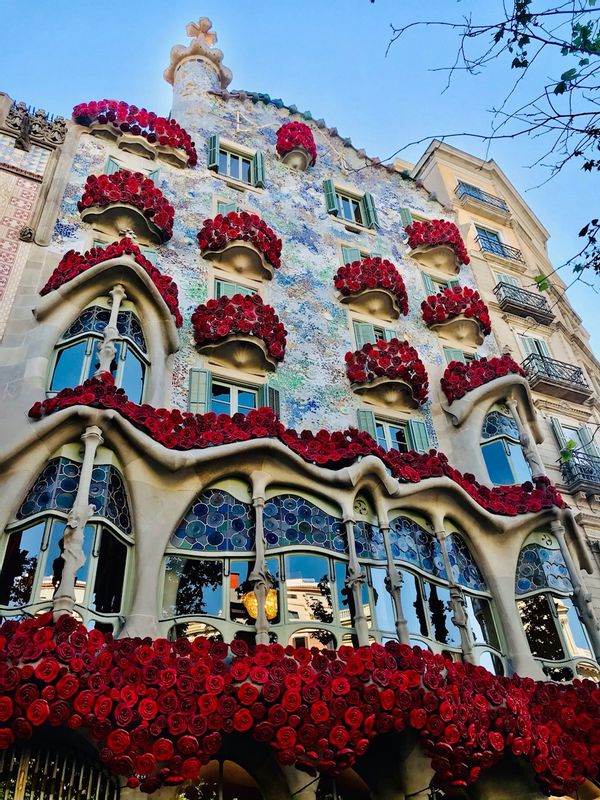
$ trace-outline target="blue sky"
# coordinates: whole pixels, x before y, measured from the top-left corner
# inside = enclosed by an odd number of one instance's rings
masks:
[[[164,114],[170,109],[171,88],[162,77],[173,44],[188,44],[184,25],[205,15],[212,19],[226,63],[233,71],[232,87],[266,92],[326,120],[370,155],[384,159],[408,143],[427,137],[463,131],[489,132],[489,110],[514,76],[498,64],[476,78],[461,74],[445,93],[446,74],[430,70],[451,63],[455,52],[454,39],[447,31],[430,30],[428,35],[413,35],[394,45],[386,58],[391,21],[397,25],[420,18],[457,20],[476,5],[476,0],[375,0],[303,0],[299,3],[270,0],[170,0],[167,4],[149,0],[107,0],[81,3],[76,0],[32,0],[24,6],[22,0],[2,0],[2,26],[0,30],[0,89],[17,99],[68,117],[75,103],[100,98],[122,99]],[[534,188],[548,176],[544,169],[528,167],[540,156],[543,143],[533,139],[516,139],[494,143],[487,154],[484,144],[467,137],[448,141],[477,155],[494,157],[551,233],[549,252],[556,267],[580,248],[577,232],[595,212],[595,179],[572,166],[541,188]],[[591,335],[595,352],[600,354],[599,294],[579,283],[568,294]],[[558,75],[570,65],[560,56],[539,66],[539,78]],[[427,145],[423,143],[403,150],[401,157],[415,161]],[[498,0],[485,0],[490,20]],[[573,276],[563,269],[562,277],[568,284]],[[600,276],[589,280],[600,289]]]

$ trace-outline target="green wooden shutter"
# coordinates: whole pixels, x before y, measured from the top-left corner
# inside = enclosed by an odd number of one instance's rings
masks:
[[[189,373],[189,385],[188,410],[193,413],[203,414],[210,410],[211,374],[208,370],[192,368]]]
[[[156,185],[158,181],[160,174],[160,169],[155,169],[157,170],[153,170],[148,173],[148,178],[150,178]]]
[[[566,438],[560,422],[557,418],[550,417],[550,423],[556,440],[559,448],[561,450],[565,447],[567,439]]]
[[[453,361],[458,361],[462,363],[466,363],[464,352],[462,350],[455,348],[444,347],[443,349],[447,364]]]
[[[361,253],[359,249],[352,247],[342,246],[342,255],[344,264],[352,263],[352,262],[361,260]]]
[[[325,201],[328,214],[338,215],[339,211],[337,201],[335,187],[332,179],[327,179],[323,181],[323,186],[325,194]]]
[[[377,213],[373,197],[370,192],[366,192],[363,197],[363,205],[364,209],[366,226],[369,228],[374,228],[379,227]]]
[[[397,332],[393,329],[384,329],[384,338],[386,342],[388,342],[395,338],[399,337],[398,336]]]
[[[357,349],[360,350],[366,343],[370,343],[374,344],[376,340],[374,327],[373,324],[354,321],[353,325]]]
[[[423,421],[415,420],[408,420],[408,426],[410,442],[413,449],[420,453],[424,453],[429,451],[429,438],[426,426]]]
[[[589,427],[586,425],[581,425],[579,431],[583,448],[587,455],[597,458],[600,458],[600,450]]]
[[[229,203],[218,201],[217,204],[217,214],[225,215],[233,211],[235,212],[239,210],[238,204],[234,203]]]
[[[156,249],[147,247],[143,247],[145,248],[140,248],[141,252],[146,259],[156,266],[158,262],[158,253]]]
[[[280,414],[280,394],[279,390],[267,384],[263,384],[259,389],[258,394],[258,401],[259,407],[265,407],[270,408],[279,418]]]
[[[357,409],[357,419],[358,429],[371,435],[374,440],[377,441],[376,425],[374,412],[364,409]]]
[[[237,284],[230,281],[219,279],[215,279],[215,299],[218,299],[224,296],[231,297],[236,294],[245,294],[245,291],[240,291],[240,289],[245,289],[245,287],[241,287]]]
[[[405,227],[413,222],[411,210],[405,207],[400,207],[400,216],[402,224]]]
[[[375,252],[371,252],[370,255],[371,258],[379,258],[383,259],[383,255],[381,253]]]
[[[533,354],[539,354],[535,344],[535,340],[530,337],[521,334],[520,339],[526,356]]]
[[[105,170],[105,175],[111,175],[119,171],[121,168],[120,164],[113,158],[109,156]]]
[[[456,287],[460,286],[460,281],[456,279],[450,279],[452,280],[448,280],[448,287]]]
[[[536,339],[537,346],[542,355],[542,356],[550,358],[551,356],[550,351],[546,342],[544,339]]]
[[[432,280],[430,276],[425,273],[421,273],[422,279],[426,294],[428,296],[436,294],[436,289]]]
[[[520,287],[520,284],[517,278],[514,277],[514,276],[503,273],[499,273],[495,272],[494,274],[497,281],[499,283],[516,287]]]
[[[219,142],[219,135],[214,134],[208,137],[208,143],[207,168],[214,171],[218,171],[219,163],[219,151],[220,147]]]
[[[264,188],[265,184],[265,180],[264,157],[262,152],[257,151],[254,155],[252,162],[252,168],[253,186],[260,188]]]

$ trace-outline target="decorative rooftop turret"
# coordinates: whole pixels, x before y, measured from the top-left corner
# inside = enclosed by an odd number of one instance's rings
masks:
[[[205,91],[209,90],[226,89],[232,79],[232,72],[222,64],[223,55],[222,51],[214,47],[217,40],[217,34],[211,30],[212,26],[211,20],[206,17],[201,17],[197,23],[191,21],[186,27],[186,33],[192,39],[188,46],[176,45],[171,49],[170,64],[164,72],[165,81],[175,86],[180,80],[193,80],[196,85],[200,84]],[[181,69],[184,64],[188,64],[187,68]]]

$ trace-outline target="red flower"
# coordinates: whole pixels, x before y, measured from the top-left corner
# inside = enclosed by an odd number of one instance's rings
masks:
[[[233,723],[234,729],[238,732],[244,732],[250,730],[254,723],[254,719],[249,710],[244,708],[239,710],[233,717]]]
[[[451,247],[454,251],[458,264],[468,264],[470,260],[458,227],[453,222],[437,219],[433,220],[416,221],[407,226],[405,230],[408,236],[408,244],[411,249],[444,245]]]
[[[119,755],[128,750],[130,743],[130,736],[128,732],[122,729],[117,729],[112,731],[107,738],[107,745],[115,755]]]
[[[478,292],[468,287],[455,286],[447,288],[436,294],[428,297],[423,301],[421,306],[423,319],[427,325],[431,326],[462,315],[467,318],[471,318],[477,321],[484,336],[491,334],[491,322],[488,309]]]
[[[226,216],[218,215],[213,219],[205,219],[197,237],[200,249],[205,250],[218,251],[223,249],[228,241],[242,240],[250,243],[263,254],[266,260],[275,268],[279,268],[282,246],[282,242],[258,215],[243,211],[239,212],[231,211]]]
[[[47,683],[54,681],[60,668],[59,663],[53,658],[49,657],[44,659],[35,667],[35,677]]]
[[[476,388],[498,378],[510,374],[525,376],[525,370],[509,356],[505,354],[500,357],[484,358],[464,364],[455,360],[448,365],[441,380],[441,387],[450,403]]]
[[[428,391],[428,377],[424,366],[418,355],[417,351],[405,341],[401,342],[395,338],[388,342],[379,341],[375,344],[366,343],[361,350],[347,353],[345,357],[348,378],[352,383],[359,384],[370,383],[379,378],[385,376],[390,379],[398,379],[407,383],[411,389],[413,399],[420,404],[426,402]]]
[[[317,156],[316,148],[313,135],[309,126],[303,123],[297,122],[284,123],[277,131],[277,137],[276,150],[279,155],[283,156],[295,149],[304,149],[310,158],[309,162],[311,166],[316,162]]]
[[[36,699],[27,707],[26,712],[27,719],[36,727],[41,725],[48,719],[50,712],[49,704],[46,700],[40,699]]]
[[[403,315],[408,315],[408,302],[406,290],[403,279],[394,264],[388,260],[374,257],[346,264],[339,268],[334,279],[335,286],[345,297],[360,293],[366,290],[378,288],[385,289],[393,294],[399,309]]]

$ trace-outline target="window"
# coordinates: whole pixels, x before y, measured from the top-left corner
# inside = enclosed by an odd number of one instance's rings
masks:
[[[237,212],[239,213],[242,209],[235,203],[217,200],[217,214],[225,215],[231,212]]]
[[[525,355],[528,356],[533,354],[545,358],[551,358],[551,353],[545,340],[524,335],[520,335],[519,337],[522,349]]]
[[[499,272],[493,272],[497,284],[502,284],[514,287],[520,288],[521,285],[519,280],[515,277],[511,275],[505,273]]]
[[[99,298],[94,304],[85,309],[63,334],[55,349],[55,356],[48,393],[56,393],[65,388],[73,388],[92,376],[99,367],[99,352],[103,342],[103,334],[110,317],[107,298]],[[115,355],[110,370],[115,380],[116,385],[124,389],[129,400],[138,404],[142,398],[145,374],[148,362],[145,338],[139,320],[132,309],[134,304],[123,302],[117,318],[117,327],[120,338],[115,344]]]
[[[218,174],[236,181],[264,189],[265,182],[264,163],[264,156],[259,150],[252,155],[222,143],[218,135],[211,135],[208,140],[208,158],[207,167]]]
[[[531,470],[521,447],[518,427],[508,407],[502,404],[497,404],[487,413],[483,424],[481,449],[491,482],[496,485],[509,485],[520,484],[531,479]]]
[[[212,411],[225,414],[246,413],[255,408],[268,407],[279,417],[280,411],[280,399],[278,390],[267,384],[256,386],[237,384],[213,376],[209,370],[201,369],[191,369],[189,375],[189,385],[188,410],[194,413],[202,414]],[[213,382],[216,387],[213,391]]]
[[[360,409],[357,413],[359,430],[369,433],[377,443],[386,450],[395,449],[401,452],[407,452],[413,450],[417,452],[427,452],[430,448],[429,436],[426,425],[422,420],[395,421],[383,419],[374,415],[372,411],[365,409]]]
[[[359,248],[342,245],[341,247],[342,259],[343,264],[353,263],[355,261],[359,261],[363,259],[370,258],[382,257],[380,253],[367,251]]]
[[[245,295],[256,294],[256,290],[253,288],[227,280],[215,278],[214,283],[214,298],[218,299],[224,296],[231,297],[237,294]]]
[[[151,246],[142,246],[136,243],[144,257],[148,260],[155,266],[158,264],[158,253],[156,248]],[[109,241],[105,241],[94,239],[92,243],[92,247],[97,248],[106,248],[110,243]]]
[[[392,329],[388,329],[368,323],[353,321],[353,331],[357,350],[360,350],[365,344],[369,343],[374,344],[379,341],[391,341],[392,338],[397,338],[397,333]]]
[[[26,496],[4,536],[4,551],[0,573],[0,604],[4,615],[24,609],[33,614],[48,608],[62,575],[64,542],[63,538],[68,514],[74,503],[79,483],[81,464],[61,455],[49,461]],[[86,623],[92,621],[103,630],[117,630],[124,600],[128,555],[132,539],[132,528],[126,492],[120,472],[112,465],[99,463],[94,466],[89,498],[95,510],[83,536],[84,563],[77,572],[75,585],[76,609]]]
[[[109,157],[105,169],[105,174],[108,175],[114,174],[122,169],[127,169],[127,166],[123,163],[112,157]],[[160,169],[144,169],[142,170],[137,170],[144,174],[156,184],[159,179],[160,173]]]
[[[452,287],[459,286],[460,282],[457,280],[443,280],[436,277],[433,277],[425,273],[421,273],[424,287],[427,296],[433,295],[443,291],[445,289]]]
[[[444,355],[447,365],[453,361],[457,361],[466,364],[480,359],[477,353],[468,352],[455,348],[443,347]]]
[[[575,658],[593,658],[587,634],[572,600],[573,585],[557,541],[550,533],[533,533],[528,538],[519,556],[516,574],[516,586],[517,606],[532,654],[535,658],[547,663],[543,671],[554,680],[570,680],[574,676],[569,664]],[[562,667],[555,662],[564,662]]]
[[[373,197],[370,193],[354,194],[337,188],[331,179],[326,179],[324,183],[326,205],[328,213],[341,219],[367,228],[375,228],[379,226]]]
[[[503,255],[504,251],[499,234],[496,232],[476,225],[475,227],[477,232],[479,241],[484,250]]]
[[[577,426],[563,423],[555,418],[550,418],[552,429],[558,446],[559,454],[564,450],[572,450],[569,460],[561,463],[561,470],[567,483],[583,480],[595,484],[600,483],[600,448],[596,441],[599,437],[598,426],[592,429],[586,425]]]

